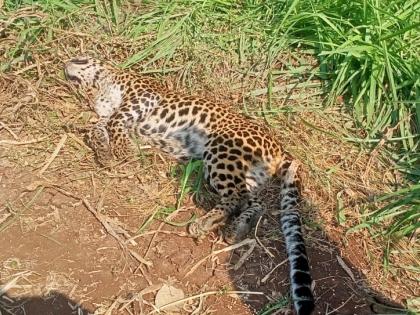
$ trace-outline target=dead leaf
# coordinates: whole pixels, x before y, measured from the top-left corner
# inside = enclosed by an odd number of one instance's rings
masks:
[[[174,287],[167,284],[164,284],[161,289],[157,292],[155,299],[155,304],[157,308],[160,308],[165,305],[181,300],[185,297],[183,290]],[[182,309],[183,303],[180,302],[179,304],[176,304],[163,308],[167,311],[174,311]]]

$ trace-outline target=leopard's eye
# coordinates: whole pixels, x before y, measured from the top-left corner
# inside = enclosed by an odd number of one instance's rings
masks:
[[[82,81],[79,77],[72,75],[66,74],[67,79],[69,80],[77,83],[80,84],[82,83]]]

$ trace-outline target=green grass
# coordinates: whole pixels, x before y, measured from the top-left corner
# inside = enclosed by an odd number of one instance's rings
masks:
[[[384,156],[397,162],[397,169],[406,175],[407,186],[389,194],[376,197],[376,209],[363,214],[362,223],[352,229],[369,228],[375,236],[381,235],[386,238],[388,245],[402,237],[409,237],[419,229],[420,197],[420,74],[420,3],[416,1],[388,1],[360,0],[358,1],[292,1],[296,6],[296,10],[285,23],[285,32],[290,40],[313,49],[320,63],[320,76],[324,81],[327,94],[326,105],[334,105],[338,97],[343,96],[348,109],[352,114],[360,129],[364,130],[366,135],[362,142],[372,150],[380,140],[385,140]],[[384,263],[388,267],[389,247],[385,247]],[[389,133],[390,129],[395,129],[393,133]],[[379,230],[373,228],[383,227]]]
[[[259,312],[258,311],[258,315],[268,315],[273,314],[275,311],[284,309],[283,310],[287,309],[290,304],[290,301],[289,296],[285,296],[281,297],[275,302],[268,304]]]
[[[142,224],[137,231],[137,234],[140,234],[146,230],[155,219],[163,221],[167,224],[180,227],[185,226],[192,222],[196,218],[194,213],[187,221],[183,222],[167,221],[166,217],[181,207],[187,195],[191,194],[198,195],[202,192],[202,187],[204,178],[203,175],[203,163],[198,160],[191,160],[185,165],[177,165],[171,169],[171,176],[180,180],[180,189],[177,198],[176,206],[170,206],[157,209],[154,213],[147,218]]]
[[[387,126],[399,124],[399,131],[402,137],[408,137],[401,142],[406,149],[418,150],[418,135],[420,123],[419,94],[420,83],[419,79],[420,63],[418,52],[420,47],[419,16],[420,4],[416,1],[369,1],[320,1],[324,4],[310,12],[302,12],[289,22],[299,29],[293,31],[299,39],[299,32],[304,32],[306,26],[316,31],[311,34],[302,34],[301,38],[319,52],[318,55],[325,78],[330,79],[328,103],[333,104],[338,96],[344,95],[355,118],[368,132],[367,138],[381,137]]]
[[[198,160],[191,160],[185,165],[179,165],[173,169],[172,174],[174,176],[180,175],[180,189],[177,200],[176,208],[180,208],[185,198],[188,194],[192,194],[199,195],[201,192],[204,179],[203,169],[203,165],[202,161]]]

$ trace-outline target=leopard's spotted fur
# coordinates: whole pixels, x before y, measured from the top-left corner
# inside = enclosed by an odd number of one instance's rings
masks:
[[[152,80],[117,69],[91,58],[83,57],[70,60],[65,66],[65,72],[68,79],[96,91],[95,110],[99,117],[99,122],[89,131],[88,142],[95,152],[99,162],[105,166],[114,157],[120,159],[126,157],[130,152],[132,134],[145,138],[158,148],[179,159],[202,159],[205,166],[205,176],[221,197],[220,203],[189,226],[189,231],[195,238],[200,238],[219,227],[223,227],[224,237],[229,244],[244,238],[252,228],[257,219],[262,215],[263,209],[257,193],[271,177],[278,177],[282,180],[280,196],[281,226],[285,238],[290,268],[291,290],[296,312],[300,315],[310,314],[314,306],[308,261],[301,230],[300,216],[298,211],[299,181],[297,174],[297,163],[284,151],[279,143],[266,128],[220,105],[199,97],[186,96],[167,90]]]

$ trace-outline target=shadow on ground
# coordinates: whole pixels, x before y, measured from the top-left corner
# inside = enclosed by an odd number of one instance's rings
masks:
[[[13,298],[5,294],[0,296],[0,314],[27,315],[84,315],[93,314],[93,312],[83,308],[75,301],[69,298],[62,293],[54,291],[45,296],[32,296]]]
[[[307,229],[305,233],[306,243],[312,273],[316,308],[313,314],[322,315],[357,315],[380,314],[406,314],[402,305],[390,300],[380,293],[370,288],[366,279],[363,275],[351,262],[340,255],[340,248],[333,243],[323,231]],[[289,269],[284,242],[280,231],[279,216],[274,216],[267,213],[263,218],[258,226],[257,235],[260,246],[255,246],[251,254],[247,253],[247,248],[235,250],[229,259],[231,265],[227,267],[232,282],[238,291],[245,291],[264,292],[264,295],[241,295],[241,299],[253,314],[268,315],[292,312],[289,293],[290,288],[288,275]],[[208,210],[212,207],[208,203],[196,201],[197,207]],[[356,237],[348,236],[349,247],[353,243],[358,241]],[[273,207],[273,199],[267,207],[276,211],[275,198]],[[354,245],[355,254],[362,258],[363,252],[357,253],[358,248]],[[314,206],[308,205],[304,208],[310,208],[314,213],[318,213]],[[239,262],[246,257],[244,264]],[[234,267],[240,263],[240,268]]]
[[[380,293],[373,290],[368,287],[363,276],[355,269],[349,261],[340,257],[338,250],[325,240],[325,244],[329,248],[321,249],[311,244],[307,247],[314,284],[314,292],[316,303],[314,314],[345,315],[392,314],[401,314],[395,310],[403,307],[388,300]],[[283,311],[291,307],[288,295],[289,293],[288,264],[284,262],[286,257],[278,241],[271,241],[264,245],[276,256],[272,258],[257,248],[240,270],[231,270],[230,274],[238,290],[262,291],[266,293],[265,297],[254,296],[242,299],[249,307],[252,312],[258,314],[283,314],[275,311]],[[239,255],[235,254],[232,260],[233,263],[239,259]],[[319,243],[322,236],[317,234]]]

